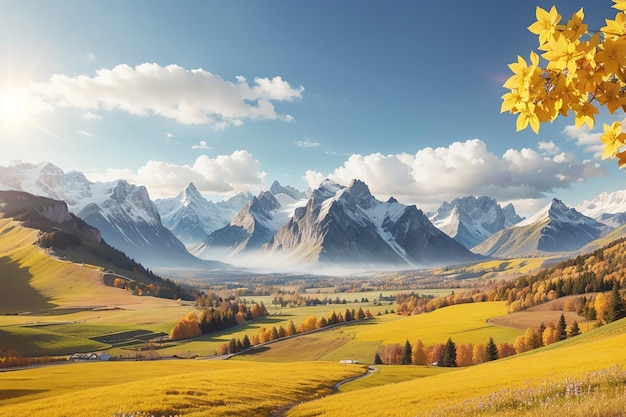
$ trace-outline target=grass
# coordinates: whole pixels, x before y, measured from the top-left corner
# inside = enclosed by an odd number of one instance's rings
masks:
[[[491,318],[506,315],[506,307],[504,302],[486,302],[482,303],[461,304],[442,308],[426,314],[411,316],[386,316],[382,318],[380,325],[374,326],[365,325],[361,328],[355,325],[356,340],[363,341],[379,341],[383,344],[405,343],[407,339],[412,343],[419,339],[426,345],[445,343],[449,336],[457,345],[465,343],[486,344],[491,336],[497,343],[506,342],[513,343],[516,337],[524,332],[520,330],[506,327],[495,326],[487,322]]]
[[[363,366],[320,362],[305,362],[285,364],[223,361],[181,360],[177,361],[90,363],[69,366],[59,365],[52,367],[0,374],[0,398],[11,396],[0,401],[0,416],[27,415],[31,417],[57,417],[73,415],[92,416],[149,415],[162,416],[182,415],[186,417],[213,416],[265,416],[298,403],[333,393],[332,386],[342,380],[362,374],[365,370]]]
[[[626,351],[622,348],[626,342],[626,319],[618,322],[590,331],[580,336],[533,351],[496,361],[457,370],[450,374],[445,374],[389,385],[349,392],[300,405],[290,411],[289,416],[339,416],[376,415],[382,417],[428,415],[439,410],[457,407],[461,404],[478,402],[507,387],[516,392],[538,389],[545,383],[559,385],[564,382],[585,380],[590,373],[612,368],[617,363],[625,363]],[[570,415],[561,409],[560,414],[549,414],[553,416]],[[509,415],[520,415],[514,410]],[[624,414],[606,414],[610,416]]]
[[[14,352],[24,357],[69,355],[76,352],[85,352],[101,350],[109,347],[110,345],[79,337],[51,332],[39,327],[12,327],[0,329],[0,352]]]
[[[340,386],[340,392],[347,392],[353,391],[413,380],[421,378],[425,378],[444,373],[454,372],[457,369],[451,368],[436,367],[430,366],[412,366],[390,365],[375,365],[375,369],[370,376],[347,383]]]

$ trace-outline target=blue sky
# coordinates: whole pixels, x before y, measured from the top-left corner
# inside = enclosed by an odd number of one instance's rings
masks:
[[[554,3],[565,20],[583,6],[589,28],[598,28],[615,15],[609,0],[515,1],[498,0],[429,2],[409,1],[164,1],[160,0],[18,1],[0,0],[3,23],[0,29],[0,91],[3,101],[0,129],[0,164],[49,161],[66,171],[81,170],[94,182],[124,178],[147,187],[153,199],[176,195],[190,180],[210,199],[218,200],[247,189],[258,194],[275,180],[304,189],[315,186],[326,176],[346,185],[353,177],[364,180],[378,199],[393,197],[428,211],[456,197],[490,195],[502,203],[512,202],[526,216],[556,197],[570,205],[624,188],[626,178],[613,161],[601,161],[598,156],[602,123],[625,118],[623,114],[599,116],[594,131],[572,129],[573,118],[542,126],[539,136],[529,130],[515,133],[515,116],[500,113],[502,84],[510,74],[507,65],[537,47],[537,38],[525,29],[534,21],[536,5],[547,9]]]

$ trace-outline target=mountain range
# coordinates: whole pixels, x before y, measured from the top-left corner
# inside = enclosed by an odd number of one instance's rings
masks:
[[[17,163],[8,167],[0,167],[0,190],[19,190],[66,202],[69,211],[100,231],[104,241],[144,264],[153,267],[173,267],[214,268],[227,266],[216,260],[242,266],[244,261],[254,260],[255,265],[346,266],[361,268],[405,268],[468,263],[487,257],[511,257],[574,252],[624,224],[626,219],[626,191],[601,195],[570,209],[556,198],[547,207],[525,220],[517,215],[512,205],[501,207],[491,196],[465,197],[443,203],[437,211],[426,215],[415,206],[402,204],[392,198],[384,202],[373,197],[365,183],[356,179],[347,187],[326,179],[317,189],[305,193],[275,181],[269,190],[254,196],[245,193],[217,203],[206,200],[191,183],[174,198],[151,201],[145,187],[131,184],[123,180],[104,183],[92,183],[80,172],[65,172],[50,163],[32,164]]]
[[[614,228],[584,215],[573,208],[569,208],[558,199],[553,199],[550,203],[533,216],[518,223],[513,226],[497,232],[472,249],[476,253],[499,258],[509,258],[527,256],[536,256],[547,253],[566,253],[575,251],[611,232]]]
[[[103,239],[106,243],[122,251],[127,255],[141,263],[153,267],[179,267],[210,268],[219,266],[219,263],[200,260],[189,253],[179,239],[161,223],[161,218],[156,206],[150,199],[146,187],[133,185],[124,180],[102,183],[90,182],[82,173],[76,172],[65,173],[59,168],[49,163],[34,164],[20,163],[7,167],[0,167],[0,189],[21,191],[66,202],[69,211],[100,231]]]
[[[509,204],[503,208],[492,197],[482,196],[477,198],[473,196],[458,198],[449,203],[445,201],[436,212],[428,214],[429,220],[438,228],[462,244],[467,248],[471,248],[477,245],[493,234],[503,229],[510,227],[523,220],[515,211],[513,205]]]

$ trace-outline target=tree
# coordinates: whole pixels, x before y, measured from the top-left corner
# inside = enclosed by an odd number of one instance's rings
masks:
[[[248,336],[246,335],[245,334],[242,340],[242,345],[243,349],[246,349],[250,347],[251,345],[251,343]]]
[[[471,342],[466,344],[462,344],[458,346],[457,351],[457,358],[456,360],[459,367],[469,366],[473,364],[473,359],[472,355],[473,351],[473,345]]]
[[[546,346],[557,342],[561,339],[560,338],[559,332],[554,324],[555,323],[549,323],[547,327],[545,329],[542,335],[543,345]]]
[[[626,317],[626,310],[624,302],[619,290],[619,285],[617,281],[615,281],[610,295],[609,301],[609,305],[607,313],[607,322],[609,323],[620,319]]]
[[[472,361],[474,364],[478,364],[483,363],[487,361],[486,349],[485,345],[480,344],[476,344],[473,348],[472,357]]]
[[[447,367],[457,367],[456,358],[456,346],[454,342],[449,338],[446,343],[444,347],[443,356],[443,362],[442,366]]]
[[[559,337],[559,340],[565,340],[567,337],[567,326],[565,318],[563,312],[560,317],[559,321],[557,325],[557,329]]]
[[[424,345],[420,338],[418,339],[415,344],[412,354],[412,363],[416,365],[426,365],[427,363],[427,357],[426,353],[424,349]]]
[[[498,359],[498,348],[494,341],[492,337],[490,337],[489,341],[486,347],[486,353],[487,361],[493,361]]]
[[[605,107],[611,115],[620,109],[626,110],[626,74],[623,70],[626,65],[626,32],[625,17],[626,3],[622,0],[613,0],[615,9],[619,10],[614,20],[606,19],[606,25],[596,32],[589,32],[583,21],[584,15],[582,9],[574,13],[567,24],[561,24],[561,17],[554,6],[549,11],[536,7],[536,21],[527,28],[532,33],[538,35],[540,55],[546,62],[545,66],[540,65],[539,55],[532,50],[530,54],[530,65],[520,56],[509,67],[514,74],[502,85],[511,91],[503,95],[501,111],[517,114],[516,131],[529,127],[538,134],[540,123],[552,122],[559,116],[567,117],[573,111],[576,127],[586,124],[591,130],[595,122],[594,116],[599,113],[597,105]],[[604,145],[602,159],[618,157],[619,168],[626,167],[626,134],[622,130],[621,123],[617,121],[610,125],[604,124],[604,132],[600,137]]]
[[[408,340],[406,342],[400,358],[400,364],[403,365],[408,365],[412,363],[412,347]]]
[[[374,364],[383,364],[383,362],[378,352],[376,352],[374,360]]]
[[[573,337],[578,335],[581,333],[578,325],[577,321],[574,321],[570,329],[569,333],[569,337]]]

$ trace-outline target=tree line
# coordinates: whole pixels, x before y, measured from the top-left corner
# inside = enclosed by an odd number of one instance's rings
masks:
[[[226,299],[218,308],[204,308],[198,316],[195,311],[189,311],[186,316],[178,320],[177,324],[171,329],[169,336],[169,340],[178,340],[190,338],[218,331],[225,330],[254,319],[269,315],[262,301],[260,304],[255,303],[250,306],[246,305],[240,299],[230,300]]]
[[[518,336],[513,344],[504,342],[497,345],[492,337],[484,344],[467,343],[458,345],[449,338],[445,344],[441,343],[425,346],[420,338],[413,345],[407,340],[404,345],[398,343],[379,347],[374,358],[374,364],[399,365],[429,365],[447,367],[465,367],[499,359],[542,347],[581,334],[578,324],[575,320],[568,331],[564,314],[562,314],[557,324],[551,322],[546,325],[542,323],[539,328],[528,328],[524,335]]]
[[[360,307],[358,310],[352,309],[347,309],[343,312],[332,311],[325,317],[308,316],[303,322],[297,325],[291,320],[289,322],[286,327],[281,324],[278,328],[274,326],[271,328],[261,327],[256,335],[253,335],[251,341],[248,335],[244,335],[243,339],[233,338],[227,343],[219,344],[216,350],[216,355],[234,354],[249,348],[263,343],[280,339],[342,323],[371,318],[373,317],[368,309],[364,310]]]

